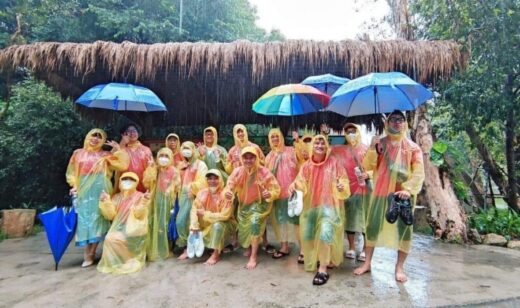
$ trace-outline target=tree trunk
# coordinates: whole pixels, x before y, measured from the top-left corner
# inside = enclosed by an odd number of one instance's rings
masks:
[[[517,184],[515,155],[516,137],[515,133],[516,127],[515,108],[510,108],[506,121],[505,136],[506,134],[506,153],[507,171],[508,185],[509,187],[506,200],[510,208],[520,213],[520,207],[518,195],[518,188]],[[512,101],[515,99],[512,88],[513,84],[513,76],[509,73],[505,89],[506,93],[506,98]]]
[[[433,142],[430,123],[426,116],[426,108],[424,106],[416,111],[415,130],[415,140],[422,149],[424,156],[425,177],[423,199],[430,211],[429,223],[434,231],[435,237],[453,242],[458,242],[467,241],[466,216],[462,207],[454,192],[452,185],[446,173],[441,173],[437,167],[430,162],[429,155]]]

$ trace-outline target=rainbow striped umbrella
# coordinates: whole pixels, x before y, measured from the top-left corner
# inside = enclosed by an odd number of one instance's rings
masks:
[[[328,106],[330,96],[318,90],[311,86],[299,84],[287,84],[273,88],[260,97],[254,104],[252,108],[254,112],[265,115],[284,116],[291,116],[300,115],[308,113],[316,112]]]

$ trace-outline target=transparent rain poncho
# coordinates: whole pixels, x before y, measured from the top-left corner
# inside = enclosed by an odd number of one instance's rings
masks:
[[[204,143],[202,146],[204,149],[204,154],[201,158],[205,163],[208,169],[216,169],[221,172],[224,183],[224,185],[227,180],[228,174],[226,173],[225,166],[227,159],[227,150],[223,147],[218,144],[218,137],[217,130],[211,126],[204,129],[204,133],[203,137],[204,139]],[[211,143],[207,140],[205,134],[207,130],[213,132],[213,136],[214,141]],[[217,152],[219,154],[217,157]]]
[[[203,239],[205,247],[222,251],[226,243],[229,239],[236,229],[236,222],[233,216],[233,208],[232,201],[225,199],[223,192],[224,185],[220,171],[216,169],[212,169],[207,172],[219,176],[219,187],[213,194],[208,187],[198,192],[192,207],[190,216],[191,218],[190,230],[196,230],[202,232]],[[196,215],[198,209],[204,209],[205,211],[203,216]]]
[[[309,134],[304,134],[302,138],[296,141],[294,141],[294,147],[295,149],[298,162],[298,167],[300,168],[308,159],[309,156],[310,158],[311,148],[310,143],[306,143],[302,141],[308,139],[312,139],[313,135]]]
[[[98,271],[103,273],[118,274],[126,274],[136,272],[142,269],[145,265],[146,257],[147,220],[149,201],[144,198],[143,193],[136,191],[136,185],[128,190],[122,190],[111,198],[105,201],[100,201],[100,207],[109,207],[114,208],[116,213],[105,240],[103,244],[103,251],[101,259],[97,267]],[[136,183],[140,180],[134,173],[128,172],[122,175],[122,178],[129,177],[135,179]]]
[[[173,165],[178,168],[179,167],[179,163],[180,163],[185,160],[184,159],[181,154],[180,151],[181,144],[180,143],[180,139],[178,135],[174,133],[171,133],[166,137],[165,142],[165,147],[168,147],[169,149],[168,143],[168,139],[172,138],[173,137],[177,139],[177,147],[175,148],[175,152],[174,150],[170,148],[173,154]]]
[[[288,188],[295,179],[298,172],[298,164],[295,149],[284,145],[284,139],[283,135],[279,129],[275,128],[269,131],[268,138],[271,150],[266,157],[266,166],[276,178],[280,186],[281,191],[278,199],[273,202],[273,206],[270,217],[274,232],[278,241],[283,242],[287,242],[293,225],[299,224],[299,216],[289,217],[288,212],[288,199],[289,197]],[[272,135],[277,135],[279,139],[279,144],[274,146],[271,139]]]
[[[424,179],[423,155],[419,146],[406,137],[406,129],[397,134],[391,134],[388,130],[388,121],[385,128],[387,136],[381,139],[382,154],[378,154],[375,149],[369,149],[363,162],[366,171],[373,171],[374,189],[371,202],[366,213],[367,217],[366,234],[367,246],[378,247],[385,247],[409,253],[411,246],[412,233],[413,227],[405,225],[400,218],[393,224],[388,223],[384,217],[388,206],[388,194],[405,189],[412,194],[412,206],[415,207],[416,195],[420,192]]]
[[[138,191],[145,192],[146,190],[142,182],[144,172],[148,165],[148,161],[153,158],[151,150],[146,146],[142,144],[138,141],[133,144],[127,144],[127,146],[123,148],[127,153],[130,159],[130,163],[126,171],[129,172],[134,172],[141,180],[138,185],[137,188]],[[116,177],[119,181],[119,172]]]
[[[249,141],[248,136],[247,129],[244,125],[240,124],[236,124],[233,128],[233,135],[235,144],[229,151],[227,157],[225,168],[227,173],[230,174],[236,168],[240,167],[242,164],[241,157],[241,153],[244,148],[249,146],[254,148],[256,152],[257,156],[259,160],[259,165],[264,165],[265,157],[261,149],[258,145],[253,143]],[[244,132],[244,140],[240,141],[237,134],[239,129]]]
[[[345,231],[354,232],[365,232],[366,211],[370,201],[371,189],[370,181],[366,181],[364,186],[359,185],[355,171],[356,166],[360,171],[364,171],[362,164],[368,147],[361,142],[361,134],[360,127],[352,123],[346,123],[345,129],[352,127],[356,129],[355,140],[349,140],[346,135],[347,145],[333,146],[331,155],[335,156],[342,164],[348,175],[351,195],[345,202],[345,213],[346,217],[345,224]]]
[[[257,151],[254,147],[247,147],[242,150],[241,157],[247,153],[250,153],[256,156],[256,165],[250,171],[246,166],[237,167],[229,177],[225,190],[236,194],[238,209],[237,213],[239,242],[242,247],[246,248],[250,246],[253,239],[257,239],[260,244],[266,225],[266,220],[270,213],[273,200],[277,199],[280,193],[280,187],[276,179],[267,168],[260,166]],[[268,190],[271,195],[269,199],[263,199],[261,195],[263,190]]]
[[[179,236],[176,242],[177,246],[182,247],[186,246],[189,233],[190,217],[190,213],[194,199],[199,190],[205,188],[206,184],[205,175],[208,169],[204,162],[198,159],[198,152],[195,147],[194,143],[190,141],[186,141],[181,146],[181,151],[184,149],[188,149],[192,152],[192,156],[187,161],[185,160],[179,164],[181,176],[181,189],[178,196],[179,200],[179,211],[177,215],[176,223],[177,231]]]
[[[85,139],[83,149],[76,149],[71,157],[67,168],[66,175],[67,183],[72,187],[77,189],[77,202],[76,211],[78,215],[78,221],[76,233],[76,246],[84,246],[88,244],[101,242],[106,233],[110,224],[100,213],[98,206],[100,194],[104,191],[111,195],[112,191],[112,183],[111,181],[114,170],[124,170],[128,167],[129,161],[128,156],[124,150],[117,151],[113,154],[107,151],[103,151],[101,148],[106,141],[106,133],[100,129],[92,129],[87,135]],[[94,134],[98,134],[102,137],[97,147],[90,146],[90,139]]]
[[[318,163],[313,159],[314,149],[309,160],[302,166],[294,183],[294,188],[304,193],[304,204],[302,213],[300,217],[300,234],[304,257],[304,266],[306,271],[316,271],[318,260],[322,264],[331,264],[337,266],[343,261],[344,204],[344,200],[350,195],[349,185],[347,175],[340,162],[334,157],[330,156],[330,149],[326,137],[322,135],[316,135],[313,139],[311,146],[319,139],[324,140],[327,150],[325,161]],[[344,190],[340,193],[337,188],[338,182],[344,185]]]
[[[150,166],[145,170],[143,184],[151,192],[152,196],[148,222],[149,226],[147,256],[148,260],[153,261],[160,259],[163,260],[169,257],[168,226],[170,216],[170,212],[174,203],[180,188],[180,174],[177,168],[173,164],[173,152],[168,148],[163,148],[158,151],[156,162],[154,166]],[[159,157],[164,154],[168,155],[168,164],[164,166],[159,165]]]

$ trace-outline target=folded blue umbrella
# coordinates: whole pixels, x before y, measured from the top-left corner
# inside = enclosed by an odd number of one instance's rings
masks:
[[[69,244],[74,236],[77,223],[77,214],[73,206],[68,207],[55,207],[50,210],[40,214],[38,216],[44,227],[51,251],[55,261],[55,270],[58,270],[58,265]]]
[[[176,226],[176,218],[179,211],[179,207],[178,198],[176,198],[174,204],[174,209],[170,217],[169,223],[168,226],[168,239],[173,242],[175,242],[178,237],[178,234]]]

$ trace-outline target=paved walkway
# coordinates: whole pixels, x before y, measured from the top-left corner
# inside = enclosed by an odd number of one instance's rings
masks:
[[[82,260],[81,250],[71,246],[61,262],[59,270],[55,271],[44,233],[25,239],[9,239],[0,243],[0,307],[40,307],[44,306],[93,307],[207,307],[315,307],[319,306],[354,307],[409,307],[475,305],[509,307],[520,307],[520,252],[497,247],[481,246],[466,247],[435,242],[429,237],[415,236],[413,249],[406,266],[410,281],[404,284],[396,284],[393,274],[395,253],[384,249],[376,250],[372,273],[361,277],[352,277],[351,272],[357,265],[349,260],[339,268],[332,270],[329,282],[321,287],[312,286],[313,273],[306,273],[296,262],[296,253],[283,260],[274,260],[262,253],[258,267],[253,272],[242,269],[247,260],[238,251],[224,256],[223,261],[212,267],[203,266],[203,260],[179,261],[175,259],[149,264],[142,272],[124,276],[112,276],[98,273],[94,267],[83,269],[79,267]]]

